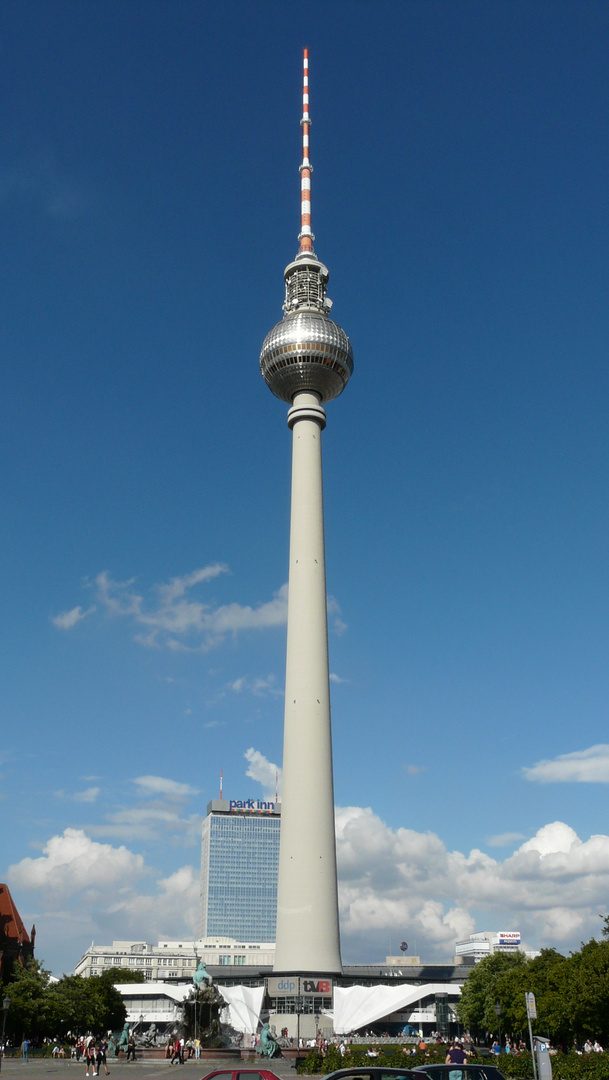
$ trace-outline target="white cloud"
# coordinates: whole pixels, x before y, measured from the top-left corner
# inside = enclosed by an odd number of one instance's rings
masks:
[[[140,777],[134,778],[133,783],[136,784],[141,794],[157,794],[166,796],[170,798],[181,799],[199,794],[199,790],[186,783],[176,781],[172,779],[150,775],[146,775]]]
[[[154,942],[163,938],[175,939],[196,938],[198,934],[200,879],[198,870],[191,866],[183,866],[168,876],[159,880],[155,893],[144,894],[132,892],[113,898],[98,918],[107,929],[108,937],[134,937]]]
[[[605,912],[609,881],[609,836],[598,835],[582,841],[566,822],[548,823],[502,862],[475,848],[468,853],[448,850],[436,834],[389,828],[369,807],[337,808],[336,823],[342,941],[344,962],[379,961],[406,939],[412,952],[443,961],[453,954],[455,941],[474,931],[504,927],[519,930],[534,946],[552,945],[562,949],[577,948],[580,941],[599,932],[599,913]],[[51,837],[39,858],[27,858],[9,868],[8,883],[17,889],[32,912],[42,905],[35,919],[60,941],[69,940],[76,955],[92,937],[102,942],[120,938],[185,938],[197,933],[199,864],[182,866],[157,881],[141,856],[122,846],[99,843],[83,830],[68,829],[60,836]],[[116,828],[142,829],[157,838],[160,829],[176,829],[176,815],[167,807],[145,806],[115,813]],[[249,764],[248,773],[273,798],[276,767],[252,747],[245,756]]]
[[[283,696],[284,690],[276,685],[276,680],[274,674],[269,674],[266,678],[262,677],[249,678],[245,677],[240,677],[229,684],[227,688],[238,694],[247,692],[257,697],[274,696]]]
[[[487,842],[490,847],[506,847],[511,846],[518,841],[526,839],[523,833],[516,832],[508,832],[489,837]]]
[[[426,770],[428,766],[420,766],[413,764],[405,764],[404,767],[405,770],[409,775],[414,776]]]
[[[523,767],[522,772],[526,779],[541,783],[570,782],[601,783],[609,783],[609,744],[598,744],[587,749],[559,756],[554,759],[545,759],[530,767]]]
[[[263,785],[264,797],[274,801],[276,789],[281,793],[281,770],[278,766],[271,762],[258,751],[253,748],[249,748],[244,755],[249,764],[246,775]]]
[[[7,876],[12,888],[17,889],[26,900],[28,916],[34,918],[47,956],[60,957],[51,965],[58,970],[70,970],[91,939],[103,942],[132,937],[154,942],[161,938],[194,938],[197,934],[199,902],[199,872],[191,866],[184,866],[155,882],[142,857],[123,847],[116,848],[98,843],[80,830],[66,829],[62,836],[52,837],[44,847],[44,855],[38,859],[25,859],[10,868]],[[148,891],[142,891],[143,881],[149,882]]]
[[[576,947],[581,934],[597,932],[598,913],[605,910],[609,879],[609,836],[593,836],[584,843],[568,825],[557,821],[542,828],[503,863],[474,848],[469,854],[448,850],[434,833],[420,834],[407,829],[390,829],[368,808],[338,808],[336,817],[341,916],[345,940],[363,946],[368,936],[385,941],[389,932],[408,934],[445,953],[457,937],[470,932],[479,916],[488,923],[481,930],[508,923],[539,944]]]
[[[105,815],[104,823],[87,826],[88,832],[95,836],[112,838],[130,843],[136,841],[146,842],[151,841],[158,845],[164,840],[178,845],[190,845],[199,841],[202,822],[202,817],[196,813],[183,818],[174,807],[162,803],[158,805],[146,805],[121,809]]]
[[[114,848],[109,845],[97,843],[79,829],[67,828],[61,836],[54,836],[43,847],[43,855],[38,858],[28,857],[9,867],[8,877],[12,884],[24,890],[44,891],[48,896],[61,899],[72,896],[76,893],[105,894],[124,885],[127,881],[132,883],[143,876],[145,872],[143,856],[132,853],[124,847]]]
[[[236,603],[216,606],[204,603],[193,595],[192,590],[229,571],[227,565],[215,563],[153,587],[154,596],[148,601],[133,588],[135,580],[115,581],[106,570],[97,575],[92,586],[96,591],[96,603],[85,612],[79,607],[59,614],[52,620],[61,630],[70,628],[87,615],[100,608],[111,616],[129,619],[138,628],[133,640],[147,648],[166,648],[173,651],[206,651],[219,645],[229,635],[234,635],[249,630],[262,630],[286,624],[287,616],[287,585],[283,585],[270,600],[253,607]]]
[[[223,573],[228,573],[228,567],[224,564],[217,563],[200,569],[181,577],[174,577],[168,584],[160,585],[157,588],[161,601],[161,607],[171,607],[175,600],[183,596],[187,590],[197,584],[211,580]]]
[[[327,596],[327,611],[329,627],[340,637],[347,629],[347,624],[342,620],[340,607],[336,599],[332,596]]]
[[[341,677],[335,673],[330,673],[329,679],[331,683],[337,684],[341,684],[348,683],[349,680]]]
[[[100,793],[100,787],[90,787],[80,792],[76,792],[73,797],[75,801],[85,803],[92,803],[96,801]]]
[[[579,842],[577,835],[571,827],[559,821],[556,821],[541,828],[533,838],[523,843],[519,849],[519,853],[534,852],[542,857],[559,853],[568,855]]]
[[[89,615],[96,611],[96,605],[92,605],[84,612],[82,606],[78,606],[68,611],[61,612],[57,616],[51,617],[51,621],[57,628],[65,630],[70,629]]]
[[[106,814],[104,823],[89,826],[88,830],[92,835],[109,837],[127,842],[139,841],[144,842],[153,841],[157,847],[163,841],[182,846],[199,842],[202,820],[198,813],[184,815],[180,804],[199,794],[199,790],[186,783],[163,777],[151,775],[144,775],[133,779],[138,799],[143,800],[134,806],[123,807]]]
[[[110,614],[117,616],[132,616],[139,618],[143,602],[143,598],[134,593],[129,591],[136,579],[132,578],[124,582],[118,582],[111,579],[107,571],[101,571],[95,579],[99,601]]]

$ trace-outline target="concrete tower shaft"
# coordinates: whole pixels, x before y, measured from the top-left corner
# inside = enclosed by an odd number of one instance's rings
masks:
[[[325,413],[315,393],[299,393],[287,417],[293,433],[290,552],[283,763],[282,825],[279,856],[275,971],[334,973],[341,972],[335,837],[323,507],[321,433],[325,425]]]

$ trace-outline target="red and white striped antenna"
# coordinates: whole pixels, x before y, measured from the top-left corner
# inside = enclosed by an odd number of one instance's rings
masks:
[[[223,797],[223,770],[221,770],[220,775],[220,801],[222,801]]]
[[[313,246],[314,236],[311,229],[311,179],[312,167],[309,157],[309,135],[311,121],[309,111],[309,84],[308,61],[308,49],[305,47],[303,55],[303,114],[301,122],[302,128],[302,162],[300,166],[301,180],[301,230],[299,234],[300,247],[299,252],[304,254],[313,253]]]

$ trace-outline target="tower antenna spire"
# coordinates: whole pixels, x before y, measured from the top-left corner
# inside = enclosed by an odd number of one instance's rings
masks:
[[[315,238],[311,229],[311,179],[312,167],[309,157],[309,138],[311,121],[309,111],[309,85],[308,62],[308,49],[305,47],[303,54],[303,115],[301,120],[302,130],[302,162],[300,166],[301,182],[301,230],[298,238],[300,242],[299,254],[313,254],[313,242]]]

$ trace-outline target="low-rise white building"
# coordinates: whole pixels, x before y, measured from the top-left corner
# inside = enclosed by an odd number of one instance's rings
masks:
[[[515,953],[519,951],[525,952],[521,944],[521,935],[519,931],[497,931],[495,932],[481,932],[470,935],[467,939],[456,942],[455,951],[456,957],[468,957],[477,962],[487,956],[497,953]]]
[[[141,1026],[142,1031],[154,1024],[159,1032],[175,1027],[182,1021],[183,1001],[190,994],[192,987],[186,983],[169,985],[165,982],[147,982],[135,984],[117,984],[116,988],[123,999],[126,1008],[127,1020],[133,1028]]]
[[[109,968],[121,968],[143,974],[146,980],[153,982],[192,979],[199,961],[214,967],[273,966],[275,951],[275,943],[244,943],[221,937],[190,941],[161,941],[155,946],[142,941],[114,941],[112,945],[98,946],[92,943],[75,966],[74,974],[89,977],[99,975]]]

